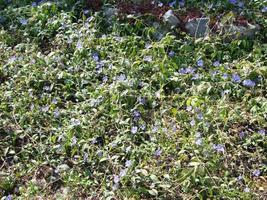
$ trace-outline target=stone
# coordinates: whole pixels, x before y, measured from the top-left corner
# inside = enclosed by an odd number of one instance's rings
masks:
[[[118,9],[113,7],[105,7],[103,12],[104,12],[105,17],[110,18],[114,16],[118,15]]]
[[[187,32],[190,36],[198,38],[207,36],[207,35],[209,32],[209,26],[208,26],[210,19],[208,18],[197,18],[190,20],[185,24],[185,28]]]
[[[67,164],[63,164],[58,166],[57,165],[56,171],[57,173],[61,173],[65,171],[69,170],[69,166]]]
[[[223,26],[223,33],[230,36],[231,39],[233,39],[248,38],[253,39],[255,35],[260,28],[258,25],[253,25],[248,23],[248,25],[247,26],[243,26],[231,25]]]
[[[165,22],[172,27],[176,27],[180,25],[181,23],[181,22],[174,14],[172,10],[168,10],[163,16],[163,18],[164,22]]]

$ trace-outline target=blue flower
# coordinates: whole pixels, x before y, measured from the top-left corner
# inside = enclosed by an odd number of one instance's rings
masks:
[[[161,3],[160,1],[158,4],[159,7],[162,7],[163,5],[162,1]]]
[[[197,62],[197,66],[199,67],[203,67],[204,65],[204,61],[201,59],[200,58]]]
[[[52,113],[54,113],[54,117],[57,118],[60,116],[60,113],[57,107],[54,112]]]
[[[151,62],[152,62],[152,56],[145,56],[144,59],[144,61]]]
[[[124,74],[120,74],[118,78],[119,81],[124,81],[126,79],[126,75]]]
[[[120,172],[119,177],[121,177],[121,178],[125,176],[127,172],[127,169],[122,170]]]
[[[260,176],[261,172],[260,170],[256,170],[253,172],[253,176],[257,177]]]
[[[238,2],[238,6],[239,8],[243,8],[244,7],[244,3],[242,2]]]
[[[37,5],[36,1],[35,3],[34,1],[32,4],[32,7],[36,7]]]
[[[137,126],[133,126],[131,129],[131,133],[134,134],[136,134],[138,130],[138,127]]]
[[[238,181],[241,181],[243,178],[242,174],[241,176],[240,174],[237,178]]]
[[[12,196],[9,194],[6,198],[6,200],[12,200]]]
[[[155,133],[158,131],[158,126],[153,126],[152,128],[152,132]]]
[[[245,137],[245,132],[243,131],[239,133],[239,136],[241,139]]]
[[[195,142],[197,144],[195,145],[199,145],[198,146],[202,144],[202,138],[197,138]]]
[[[175,56],[175,52],[174,51],[170,51],[168,55],[171,57],[174,57]]]
[[[195,120],[193,120],[195,119],[191,120],[190,125],[193,126],[195,125]]]
[[[266,6],[262,8],[261,12],[265,13],[266,11],[267,13],[267,6]]]
[[[138,110],[134,110],[133,113],[134,121],[138,121],[141,117],[141,115],[139,111]]]
[[[225,145],[219,144],[216,145],[215,143],[213,146],[213,149],[217,151],[218,152],[224,152],[225,151],[224,146]]]
[[[263,136],[265,136],[266,132],[264,129],[262,129],[258,131],[259,134]]]
[[[255,82],[249,79],[247,79],[243,81],[243,86],[249,87],[253,87],[257,84]]]
[[[241,81],[241,80],[240,76],[236,73],[232,75],[232,81],[236,83],[240,83]]]
[[[81,125],[81,123],[79,119],[76,119],[72,118],[71,121],[71,125],[73,126],[77,126]]]
[[[79,40],[77,43],[76,47],[79,51],[80,50],[83,48],[83,45],[81,41]]]
[[[143,105],[147,102],[146,101],[145,98],[141,97],[138,97],[137,101],[139,101],[137,102]]]
[[[250,192],[250,188],[248,187],[247,186],[244,190],[244,192],[249,193]]]
[[[140,127],[140,129],[144,131],[146,129],[146,125],[144,124],[143,123]]]
[[[103,83],[106,83],[108,80],[108,76],[104,76],[102,79]]]
[[[224,73],[222,76],[223,79],[227,79],[228,78],[228,74]]]
[[[131,160],[127,160],[125,163],[125,165],[128,169],[132,164],[132,161]]]
[[[179,0],[179,5],[180,7],[184,7],[185,5],[185,0]]]
[[[28,21],[27,19],[23,18],[19,19],[19,20],[22,25],[27,25]]]
[[[159,147],[155,152],[154,155],[158,157],[161,156],[162,151]]]
[[[199,120],[203,120],[203,114],[202,113],[198,113],[197,116],[198,121]]]
[[[219,61],[215,61],[214,63],[213,61],[213,66],[216,67],[217,67],[221,64],[220,63]]]
[[[92,57],[95,62],[98,62],[100,59],[98,54],[97,53],[93,53]]]
[[[229,0],[229,3],[233,4],[237,4],[239,2],[236,0]]]
[[[120,177],[118,175],[114,175],[114,183],[116,184],[120,182]]]

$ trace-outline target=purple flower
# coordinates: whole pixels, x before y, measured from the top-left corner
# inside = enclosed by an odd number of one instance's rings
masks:
[[[144,105],[146,103],[145,98],[142,97],[138,97],[137,101],[141,104]]]
[[[57,107],[54,111],[54,117],[57,118],[59,117],[60,113]]]
[[[197,116],[198,121],[199,120],[203,120],[203,114],[202,113],[198,113]]]
[[[131,160],[127,160],[125,163],[125,165],[128,169],[132,164],[132,161]]]
[[[120,74],[118,78],[119,81],[124,81],[126,79],[126,75],[124,74]]]
[[[119,176],[120,177],[124,177],[126,175],[127,171],[127,169],[123,169],[125,170],[121,170]]]
[[[152,128],[152,132],[155,133],[158,131],[158,126],[153,126]]]
[[[249,87],[253,87],[257,84],[255,82],[249,79],[247,79],[243,81],[243,86]]]
[[[168,55],[171,57],[174,57],[175,56],[175,52],[174,51],[170,51]]]
[[[191,120],[190,125],[193,126],[195,125],[195,120],[193,120],[195,119]]]
[[[245,193],[249,193],[250,192],[250,188],[248,187],[247,186],[244,190]]]
[[[136,134],[138,130],[138,127],[137,126],[133,126],[131,129],[131,133],[134,134]]]
[[[201,59],[200,58],[197,62],[197,66],[199,67],[203,67],[204,65],[204,61]]]
[[[192,106],[187,106],[186,110],[189,112],[192,111]]]
[[[238,2],[238,6],[239,8],[243,8],[244,6],[244,2]]]
[[[242,174],[241,176],[240,174],[237,178],[238,181],[241,181],[243,178]]]
[[[83,11],[83,12],[86,16],[89,12],[89,10],[88,9],[84,10]]]
[[[35,3],[34,1],[32,4],[32,7],[36,7],[37,5],[36,1]]]
[[[201,132],[196,132],[195,136],[196,138],[200,138],[201,136]]]
[[[193,80],[196,80],[200,78],[200,76],[198,73],[196,75],[195,73],[191,79]]]
[[[162,1],[161,3],[160,1],[158,4],[159,7],[162,7],[163,5]]]
[[[108,80],[108,76],[104,76],[102,79],[103,83],[106,83]]]
[[[228,74],[224,73],[222,76],[223,79],[227,79],[228,78]]]
[[[120,177],[118,175],[114,175],[114,180],[113,180],[115,184],[119,183],[120,181]]]
[[[53,98],[52,100],[52,104],[57,104],[58,102],[56,98]]]
[[[155,152],[154,155],[158,157],[161,156],[162,151],[159,147]]]
[[[83,158],[84,162],[88,162],[88,153],[84,153]]]
[[[28,20],[24,18],[20,18],[22,19],[19,19],[19,21],[21,24],[22,25],[27,25],[28,21]]]
[[[6,200],[12,200],[12,196],[9,194],[6,198]]]
[[[79,126],[81,123],[79,119],[76,119],[72,118],[71,121],[71,125],[74,126]]]
[[[224,146],[225,145],[220,144],[216,144],[218,145],[214,144],[213,147],[217,152],[224,152],[225,151]]]
[[[221,64],[220,63],[219,61],[215,61],[214,63],[213,61],[213,66],[216,67],[217,67]]]
[[[260,176],[261,172],[260,170],[256,170],[253,172],[253,176],[257,177]]]
[[[74,136],[71,141],[71,146],[75,146],[73,145],[77,144],[77,138]]]
[[[141,118],[141,115],[139,111],[138,110],[134,110],[133,113],[134,120],[137,121]]]
[[[265,136],[266,132],[264,129],[262,129],[258,131],[259,134],[263,136]]]
[[[193,74],[195,71],[195,69],[191,67],[189,67],[185,69],[185,73],[188,74]]]
[[[144,61],[151,62],[152,62],[152,56],[145,56],[144,59]]]
[[[48,105],[43,107],[42,107],[41,111],[42,109],[42,112],[47,112],[49,110],[49,106]]]
[[[80,50],[83,48],[83,45],[81,41],[79,40],[77,43],[76,47],[79,51]]]
[[[236,83],[240,83],[241,81],[241,79],[239,75],[235,73],[235,74],[232,75],[232,81]]]
[[[185,0],[180,0],[179,2],[179,6],[182,7],[186,6],[185,5]]]
[[[243,131],[239,133],[239,136],[241,139],[245,137],[245,132]]]
[[[195,142],[197,144],[195,145],[199,145],[198,146],[202,144],[202,138],[197,138]]]
[[[267,13],[267,6],[266,6],[262,8],[261,12],[265,13],[266,11]]]
[[[97,53],[93,53],[92,57],[95,62],[98,62],[100,59],[98,54]]]
[[[236,0],[229,0],[229,3],[233,4],[237,4],[239,2]]]

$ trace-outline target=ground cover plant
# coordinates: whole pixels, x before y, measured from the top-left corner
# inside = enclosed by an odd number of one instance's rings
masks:
[[[146,7],[138,8],[138,14],[128,2],[104,1],[95,7],[90,7],[89,1],[78,1],[70,0],[50,2],[44,1],[0,1],[0,198],[5,199],[184,199],[267,199],[267,145],[266,141],[267,121],[267,34],[266,1],[261,0],[241,1],[200,1],[154,2],[157,12],[151,12]],[[162,12],[171,9],[182,16],[181,21],[187,22],[190,16],[196,17],[199,11],[215,20],[220,19],[227,24],[242,23],[257,24],[259,28],[253,37],[233,37],[223,33],[214,32],[199,38],[190,36],[185,32],[183,24],[178,28],[161,29]],[[117,8],[116,12],[107,12],[108,8]]]

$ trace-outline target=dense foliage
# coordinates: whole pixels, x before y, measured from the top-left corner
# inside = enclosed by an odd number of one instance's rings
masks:
[[[267,55],[266,32],[267,21],[264,1],[257,0],[246,2],[242,7],[233,1],[219,1],[211,6],[212,2],[190,1],[186,6],[196,5],[209,15],[216,15],[219,11],[241,13],[261,26],[260,32],[252,39],[244,39],[229,40],[217,35],[196,39],[181,32],[178,36],[170,33],[156,40],[159,30],[149,22],[154,19],[148,16],[107,17],[101,12],[92,12],[87,10],[82,2],[67,1],[62,3],[27,4],[27,1],[15,1],[10,5],[2,0],[0,17],[0,196],[9,199],[31,199],[39,197],[46,199],[224,199],[266,199],[267,183],[266,177],[267,149],[266,137],[267,125]]]

